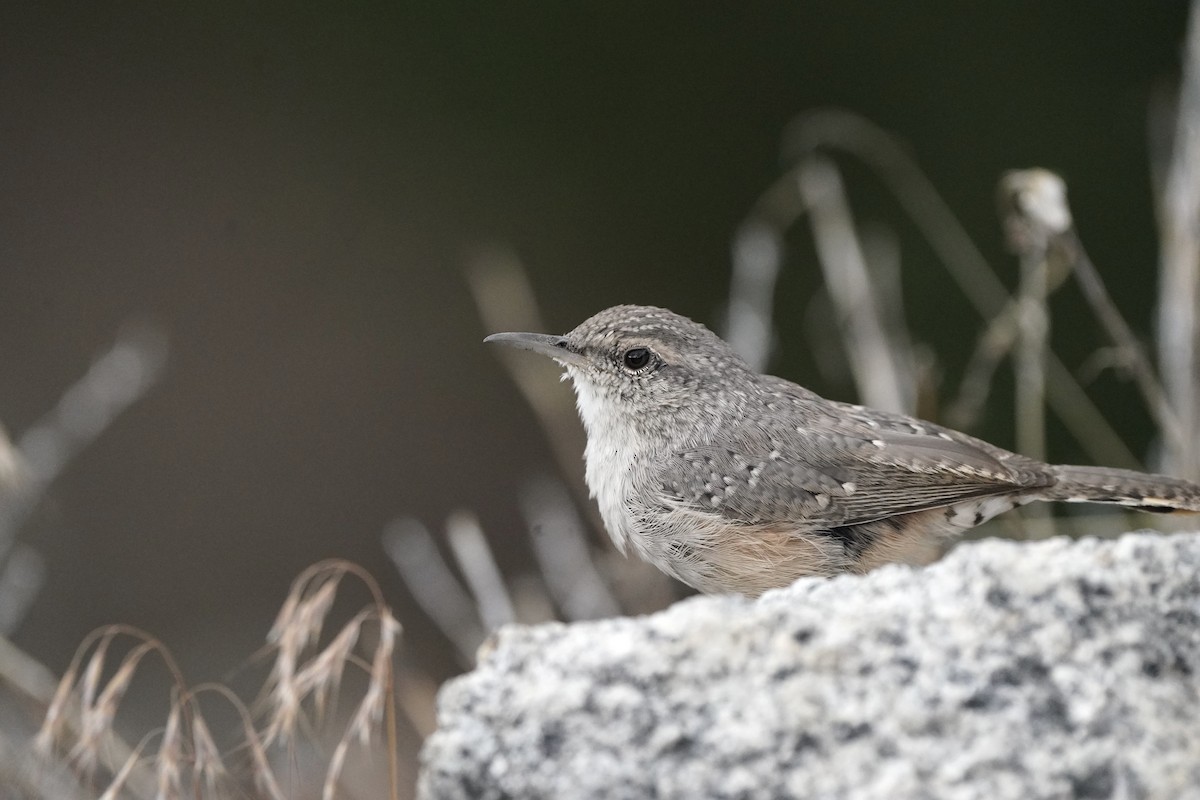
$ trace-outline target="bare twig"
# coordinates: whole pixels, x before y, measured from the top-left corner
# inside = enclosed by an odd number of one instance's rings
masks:
[[[1066,238],[1073,243],[1072,251],[1076,254],[1071,269],[1082,291],[1117,350],[1117,362],[1131,374],[1164,439],[1176,439],[1184,436],[1178,416],[1172,408],[1147,352],[1111,299],[1095,266],[1084,249],[1075,232],[1066,233]]]
[[[1019,335],[1018,306],[1014,300],[995,318],[989,322],[984,332],[980,337],[964,371],[956,396],[946,404],[945,419],[951,427],[965,429],[972,427],[978,420],[991,389],[991,384],[995,373],[1001,362],[1015,347]]]
[[[900,242],[893,228],[882,224],[864,224],[859,232],[859,238],[866,264],[870,267],[870,276],[888,346],[904,379],[911,387],[912,396],[908,413],[916,413],[919,406],[923,380],[926,376],[917,349],[912,342],[904,304]]]
[[[45,563],[39,553],[32,548],[17,541],[12,548],[8,558],[0,569],[0,635],[7,635],[15,631],[25,617],[45,580]]]
[[[1160,256],[1158,322],[1159,362],[1166,395],[1180,422],[1180,435],[1164,440],[1164,469],[1185,477],[1200,478],[1200,2],[1193,2],[1186,38],[1171,157],[1164,178],[1158,204],[1161,249]]]
[[[459,511],[450,515],[446,522],[447,540],[471,591],[475,598],[478,614],[486,629],[490,631],[515,620],[513,605],[500,570],[493,557],[477,518],[469,512]]]
[[[0,636],[0,682],[21,696],[30,700],[43,709],[48,708],[53,700],[58,683],[51,671],[17,647],[7,638]]]
[[[1071,407],[1075,413],[1059,416],[1084,449],[1096,460],[1130,468],[1140,468],[1141,462],[1116,435],[1107,421],[1061,362],[1051,355],[1046,358],[1047,382],[1052,404],[1056,411],[1063,407]],[[990,389],[991,377],[1000,361],[1013,350],[1019,336],[1018,305],[1014,299],[1002,314],[991,321],[979,341],[966,370],[957,396],[947,407],[946,420],[953,427],[969,428],[975,421]]]
[[[1130,372],[1163,436],[1169,439],[1181,436],[1179,421],[1169,405],[1147,353],[1109,295],[1097,270],[1079,239],[1067,201],[1066,185],[1059,176],[1045,170],[1035,169],[1009,172],[1001,185],[1005,204],[1010,208],[1004,220],[1010,241],[1022,257],[1041,252],[1049,263],[1049,270],[1056,275],[1052,289],[1057,286],[1059,274],[1073,274],[1085,298],[1118,352],[1117,361]]]
[[[999,189],[1000,205],[1010,247],[1018,254],[1020,262],[1020,280],[1017,300],[1019,333],[1015,355],[1016,367],[1016,438],[1018,450],[1025,455],[1041,460],[1046,459],[1045,426],[1045,364],[1050,326],[1047,302],[1049,291],[1049,253],[1052,241],[1071,227],[1071,220],[1065,204],[1065,184],[1054,174],[1040,170],[1011,171],[1002,177]]]
[[[530,483],[521,494],[521,507],[531,535],[535,556],[554,602],[569,621],[614,616],[620,613],[619,605],[593,563],[587,536],[582,523],[562,484],[547,478],[542,478]]]
[[[1047,383],[1050,404],[1082,449],[1098,462],[1117,467],[1140,469],[1143,465],[1141,459],[1136,456],[1116,433],[1111,425],[1065,365],[1051,353],[1046,357]]]
[[[9,438],[5,429],[0,425],[0,499],[4,498],[4,493],[10,490],[18,484],[22,470],[21,457]]]
[[[585,442],[570,393],[555,389],[554,380],[562,371],[549,359],[531,359],[505,348],[497,348],[497,355],[534,413],[548,440],[563,475],[573,476],[569,484],[582,508],[591,508],[579,468],[579,455],[583,450]],[[485,328],[491,332],[506,331],[546,331],[532,287],[520,261],[509,251],[493,247],[480,250],[467,268],[468,283]],[[598,516],[592,511],[591,522],[596,531],[602,529]]]
[[[865,118],[851,112],[829,109],[805,113],[790,124],[784,138],[784,155],[798,163],[809,153],[827,149],[851,154],[873,169],[913,219],[963,293],[984,318],[990,318],[1000,311],[1008,298],[1007,290],[937,190],[912,157],[893,136]],[[768,190],[756,210],[769,220],[788,211],[789,205],[777,203],[777,191]],[[777,181],[776,188],[795,179],[789,174]]]
[[[843,340],[862,401],[869,406],[907,414],[915,410],[915,387],[910,354],[900,354],[891,346],[884,329],[880,301],[874,290],[872,279],[857,235],[840,176],[833,163],[826,158],[811,156],[803,162],[797,176],[798,190],[812,224],[816,245],[826,284],[837,309]]]
[[[419,522],[410,518],[399,518],[388,525],[383,537],[384,547],[420,607],[455,646],[463,664],[469,666],[474,664],[476,650],[487,634],[481,625],[474,604],[468,591],[462,587],[440,555],[429,531]]]
[[[849,153],[870,167],[899,201],[903,209],[910,215],[966,298],[984,319],[995,319],[1013,299],[945,201],[912,158],[891,135],[859,115],[839,110],[825,110],[804,114],[790,125],[784,143],[785,156],[798,165],[781,176],[760,196],[748,217],[778,230],[785,230],[805,211],[794,187],[805,156],[822,149]],[[1046,356],[1046,389],[1048,402],[1082,446],[1097,461],[1122,466],[1138,466],[1138,462],[1059,359],[1050,351]]]
[[[781,231],[766,220],[752,217],[744,222],[735,234],[731,250],[732,268],[731,286],[723,333],[729,343],[754,370],[762,372],[767,366],[772,345],[772,320],[775,285],[781,268],[783,248]]]
[[[142,396],[157,382],[165,363],[167,349],[165,337],[156,328],[144,327],[126,327],[112,347],[95,361],[84,377],[66,391],[52,411],[18,438],[16,463],[21,466],[20,479],[6,502],[0,503],[0,559],[5,558],[12,546],[17,530],[51,484],[78,452],[87,446],[121,413]],[[4,457],[0,444],[0,462],[14,462],[13,457]]]

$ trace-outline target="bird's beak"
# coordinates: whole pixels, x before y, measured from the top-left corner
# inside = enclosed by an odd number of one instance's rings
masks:
[[[581,354],[570,348],[565,337],[545,334],[516,332],[506,332],[489,335],[484,339],[485,343],[495,342],[519,349],[527,350],[547,356],[565,366],[583,366],[585,359]]]

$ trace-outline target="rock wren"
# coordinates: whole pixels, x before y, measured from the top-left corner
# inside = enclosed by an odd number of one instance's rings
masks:
[[[826,399],[792,382],[752,371],[727,344],[703,326],[664,309],[623,304],[598,313],[564,336],[529,333],[497,333],[485,339],[536,352],[556,359],[573,382],[586,434],[586,481],[612,539],[623,553],[631,549],[669,574],[702,591],[756,594],[802,577],[866,571],[886,562],[926,563],[937,556],[939,542],[1020,505],[1036,500],[1111,503],[1157,512],[1200,511],[1200,486],[1183,480],[1119,469],[1046,464],[1008,451],[962,433],[904,415]]]

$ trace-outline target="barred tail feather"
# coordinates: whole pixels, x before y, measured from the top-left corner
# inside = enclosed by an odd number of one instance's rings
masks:
[[[1181,479],[1114,468],[1060,465],[1052,467],[1058,482],[1045,490],[1044,498],[1053,501],[1112,503],[1154,512],[1171,512],[1175,511],[1200,512],[1200,485]]]

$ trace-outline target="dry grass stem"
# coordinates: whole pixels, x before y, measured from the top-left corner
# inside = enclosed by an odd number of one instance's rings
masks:
[[[1048,353],[1046,360],[1048,402],[1057,416],[1083,450],[1097,463],[1118,467],[1133,469],[1143,469],[1142,460],[1132,452],[1065,365],[1052,353]]]
[[[1019,333],[1014,354],[1016,370],[1016,439],[1019,452],[1039,460],[1046,459],[1045,390],[1045,364],[1049,343],[1050,322],[1047,307],[1050,280],[1048,275],[1051,241],[1070,228],[1071,220],[1065,206],[1065,185],[1053,174],[1038,170],[1009,172],[1001,179],[999,195],[1010,246],[1020,257],[1020,277],[1017,300]]]
[[[767,221],[751,217],[744,221],[735,234],[731,251],[732,268],[731,285],[723,333],[730,345],[754,369],[761,372],[767,368],[773,343],[773,305],[776,282],[782,266],[783,248],[782,232]]]
[[[1141,467],[1141,462],[1117,435],[1095,404],[1061,362],[1049,352],[1046,359],[1048,402],[1084,451],[1096,462],[1136,469]],[[976,422],[991,389],[992,378],[1001,361],[1013,351],[1020,334],[1018,303],[1014,299],[1004,310],[1002,314],[990,321],[969,361],[955,398],[947,406],[945,418],[950,427],[968,429]]]
[[[191,741],[194,751],[193,772],[202,777],[205,788],[210,796],[215,796],[219,786],[230,777],[221,755],[220,751],[202,715],[197,712],[192,717]]]
[[[18,438],[16,462],[22,466],[18,487],[0,508],[0,557],[6,556],[18,528],[43,495],[47,487],[60,475],[67,464],[131,405],[143,396],[158,381],[166,360],[167,344],[161,332],[151,327],[127,325],[111,348],[97,358],[84,376],[64,393],[53,410]]]
[[[242,744],[241,749],[249,754],[254,785],[260,793],[271,800],[287,800],[271,765],[267,751],[267,747],[255,726],[249,710],[237,695],[229,688],[221,684],[203,684],[194,688],[189,695],[193,703],[201,694],[214,693],[225,699],[236,713],[241,726]],[[208,773],[212,775],[214,781],[219,781],[226,773],[223,763],[219,768],[210,769]],[[201,718],[197,710],[196,718]]]
[[[39,553],[32,548],[20,542],[15,542],[0,570],[0,635],[7,635],[13,633],[24,619],[45,581],[46,569],[44,560]]]
[[[1180,435],[1164,441],[1164,469],[1188,478],[1200,479],[1200,132],[1200,2],[1192,2],[1186,37],[1171,154],[1162,182],[1157,208],[1160,234],[1159,296],[1157,327],[1160,371],[1167,397],[1180,422]]]
[[[526,271],[518,258],[508,250],[494,247],[480,250],[471,260],[466,271],[467,280],[481,320],[489,332],[512,331],[547,331],[546,326]],[[497,348],[497,355],[543,429],[563,475],[577,475],[578,457],[585,443],[578,423],[571,392],[556,390],[553,379],[562,371],[549,360],[527,358],[506,348]],[[580,479],[571,484],[577,500],[588,508],[586,491]],[[599,517],[593,516],[593,526],[599,529]]]
[[[155,642],[144,642],[138,645],[125,656],[114,674],[94,702],[90,702],[95,686],[88,685],[83,692],[84,698],[81,709],[81,729],[78,741],[71,754],[72,759],[86,765],[88,772],[98,764],[98,752],[106,738],[111,732],[118,708],[143,657],[160,646]],[[99,676],[104,660],[104,650],[96,649],[85,677],[90,680],[94,675]],[[92,665],[100,667],[93,671]]]
[[[514,608],[501,572],[493,557],[477,518],[469,512],[459,511],[450,515],[446,520],[447,540],[471,591],[475,598],[477,612],[486,629],[490,631],[515,620]]]
[[[892,135],[864,117],[844,110],[826,109],[803,114],[790,124],[784,136],[784,153],[791,163],[800,164],[812,153],[826,150],[848,153],[872,169],[909,215],[960,289],[982,317],[990,318],[1001,310],[1009,296],[1002,282],[951,209],[905,147]],[[773,220],[777,213],[769,208],[770,199],[778,194],[768,189],[756,209],[762,217]],[[775,186],[795,182],[794,170],[779,179]],[[789,218],[780,227],[788,227],[792,222]],[[780,206],[786,214],[787,205]]]
[[[311,698],[320,713],[331,687],[340,683],[344,663],[358,663],[350,652],[358,639],[361,626],[366,619],[374,619],[380,629],[370,662],[367,689],[331,758],[326,772],[325,797],[332,798],[342,770],[348,745],[354,738],[364,747],[370,743],[371,731],[382,724],[386,727],[392,795],[397,795],[398,768],[395,752],[397,736],[395,714],[394,652],[401,628],[382,598],[382,593],[372,577],[358,566],[345,561],[331,560],[310,567],[294,581],[283,611],[271,630],[278,657],[269,681],[270,720],[262,741],[267,745],[291,736],[305,701]],[[301,664],[302,653],[317,644],[323,623],[331,608],[337,588],[347,574],[358,578],[370,591],[374,602],[367,613],[355,615],[334,640],[307,663]],[[334,656],[346,656],[335,666]]]
[[[1177,439],[1183,436],[1181,424],[1157,376],[1149,355],[1122,315],[1106,289],[1098,271],[1074,233],[1067,234],[1074,240],[1072,249],[1076,256],[1071,269],[1085,297],[1115,346],[1113,362],[1131,374],[1160,430],[1164,439]]]
[[[0,492],[10,490],[18,484],[23,470],[19,453],[13,445],[4,427],[0,425]]]
[[[393,712],[394,679],[393,672],[393,659],[394,649],[402,626],[385,609],[379,616],[379,639],[372,659],[367,690],[344,734],[335,748],[328,767],[322,795],[323,800],[333,800],[337,783],[340,778],[350,743],[355,738],[363,748],[370,744],[371,731],[384,723],[386,714],[392,746],[388,752],[394,752],[395,734]],[[393,795],[396,791],[395,785],[397,768],[394,759],[391,764]]]
[[[919,229],[965,297],[985,320],[995,319],[1012,301],[1012,297],[944,199],[910,154],[893,136],[860,115],[841,110],[821,110],[800,115],[789,127],[784,137],[784,156],[794,165],[761,194],[747,217],[780,231],[788,229],[805,211],[794,187],[808,157],[817,152],[828,151],[849,154],[870,168],[894,196]],[[1046,352],[1046,400],[1074,436],[1096,461],[1121,466],[1137,466],[1138,462],[1079,385],[1074,376],[1053,352]]]
[[[521,493],[520,504],[531,538],[535,557],[552,599],[567,620],[595,619],[620,614],[620,606],[593,562],[591,550],[583,524],[562,485],[548,478],[540,478],[527,485]]]
[[[58,742],[65,738],[69,724],[66,709],[75,681],[79,664],[73,662],[61,679],[48,706],[38,733],[34,740],[35,752],[45,759],[52,757]]]
[[[85,375],[64,393],[52,411],[24,432],[15,448],[0,426],[0,602],[0,632],[12,632],[21,623],[43,583],[44,567],[36,551],[17,542],[18,533],[51,484],[78,453],[94,441],[113,420],[146,393],[158,380],[164,366],[167,350],[165,337],[154,328],[126,326],[111,349],[99,356]]]
[[[110,783],[119,777],[122,786],[134,781],[139,785],[148,783],[137,752],[123,743],[113,729],[116,713],[137,669],[147,654],[156,653],[167,668],[178,690],[183,687],[182,675],[170,654],[159,641],[147,633],[131,626],[113,625],[96,630],[82,642],[49,702],[42,725],[34,740],[34,752],[48,764],[63,750],[70,764],[90,783],[101,767],[108,772]],[[136,644],[124,657],[107,683],[101,682],[111,646],[118,637],[130,637]],[[84,658],[90,651],[91,655],[84,665]]]
[[[396,631],[389,629],[394,620],[374,580],[360,568],[347,562],[334,560],[319,563],[302,573],[293,583],[287,599],[268,636],[276,656],[267,684],[270,722],[262,737],[266,745],[290,740],[303,713],[303,702],[312,699],[319,714],[324,710],[328,694],[340,683],[345,663],[350,661],[363,621],[374,618],[387,633],[382,635],[374,657],[379,658],[381,650],[386,650],[387,661],[385,666],[373,665],[371,670],[372,680],[368,693],[373,689],[377,669],[391,669],[390,659]],[[351,574],[366,584],[375,601],[370,608],[355,615],[332,640],[330,644],[305,662],[304,656],[318,644],[321,632],[335,600],[341,580]]]
[[[272,724],[264,736],[269,745],[277,739],[286,743],[292,735],[301,714],[301,704],[311,686],[306,686],[296,677],[301,653],[318,639],[325,619],[336,596],[338,578],[322,574],[307,578],[311,583],[295,583],[268,636],[268,642],[275,646],[276,656],[268,684],[273,688],[270,695]]]
[[[409,518],[401,518],[391,522],[383,534],[383,545],[409,590],[423,611],[455,646],[462,663],[467,666],[473,665],[476,650],[486,635],[477,615],[475,605],[469,593],[461,586],[440,554],[429,531],[419,521]]]
[[[129,626],[112,626],[96,631],[84,641],[51,699],[35,746],[48,759],[65,746],[68,759],[90,785],[101,763],[108,772],[105,796],[115,797],[128,790],[135,777],[149,788],[135,795],[171,798],[241,795],[198,705],[199,694],[215,691],[230,702],[242,722],[242,750],[250,756],[250,772],[259,794],[277,800],[288,797],[271,767],[268,752],[273,743],[288,743],[310,704],[321,718],[340,689],[345,664],[362,665],[368,681],[362,697],[340,737],[339,748],[325,766],[326,796],[332,798],[350,742],[370,746],[375,731],[384,730],[392,798],[398,797],[397,732],[395,710],[394,657],[401,629],[371,576],[355,564],[333,560],[315,565],[297,577],[267,638],[275,657],[263,690],[268,711],[265,729],[260,733],[244,704],[226,687],[209,683],[189,691],[170,654],[158,640]],[[115,717],[137,670],[151,652],[160,655],[174,679],[172,698],[150,776],[138,775],[149,734],[134,752],[126,749],[120,760],[102,761],[111,741]],[[338,588],[346,576],[356,577],[370,591],[371,604],[354,615],[323,648],[320,640],[334,606]],[[120,637],[132,637],[135,642],[107,681],[102,679],[115,642]],[[367,660],[355,654],[364,623],[375,622],[380,630]],[[72,699],[78,699],[77,725],[70,726]]]
[[[181,703],[176,702],[171,705],[157,759],[157,796],[163,798],[183,796],[182,773],[182,763],[184,756],[180,733]]]
[[[966,367],[956,395],[946,406],[945,418],[949,426],[967,430],[978,421],[990,392],[993,378],[1002,361],[1013,350],[1019,335],[1018,308],[1015,302],[1005,308],[1002,314],[991,320],[980,337]]]
[[[7,638],[0,636],[0,682],[17,697],[27,700],[36,706],[49,709],[57,701],[60,714],[69,692],[69,687],[65,688],[51,671],[17,647]],[[46,752],[51,748],[47,742]]]
[[[890,343],[884,327],[880,301],[858,237],[841,178],[833,162],[821,156],[811,156],[803,161],[797,176],[797,187],[811,222],[818,255],[830,296],[836,306],[841,335],[862,402],[873,407],[900,413],[914,412],[916,392],[910,354],[897,354]]]
[[[369,618],[371,612],[364,610],[354,617],[317,656],[312,659],[300,672],[296,677],[296,682],[301,691],[310,693],[313,698],[318,722],[324,718],[326,707],[334,701],[340,688],[345,665],[354,658],[354,650],[359,638],[363,622]]]
[[[1182,435],[1180,424],[1156,375],[1148,354],[1116,306],[1078,236],[1067,200],[1067,188],[1061,177],[1042,168],[1008,172],[1001,181],[1001,199],[1003,218],[1010,243],[1024,257],[1041,252],[1053,276],[1049,290],[1056,288],[1061,277],[1067,274],[1073,275],[1085,298],[1116,350],[1109,358],[1110,363],[1121,366],[1131,374],[1148,408],[1166,439],[1174,439]]]

